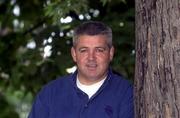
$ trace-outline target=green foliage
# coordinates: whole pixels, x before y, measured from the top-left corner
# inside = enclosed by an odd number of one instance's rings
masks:
[[[60,76],[67,74],[66,69],[74,66],[70,53],[72,29],[81,22],[89,20],[100,20],[112,27],[113,31],[113,35],[114,45],[116,49],[115,57],[112,63],[113,69],[127,78],[133,81],[134,67],[134,57],[135,59],[134,48],[134,1],[128,0],[99,0],[101,1],[93,0],[44,0],[46,1],[38,0],[27,0],[26,2],[22,0],[1,1],[0,4],[0,94],[3,93],[3,99],[0,98],[0,110],[2,111],[0,115],[1,118],[7,118],[14,114],[13,117],[18,117],[17,112],[22,115],[16,104],[30,104],[32,99],[44,84]],[[48,49],[49,47],[51,54],[45,56],[44,50]],[[70,20],[67,22],[63,21],[69,16]],[[19,7],[19,14],[17,13],[18,9],[14,9]]]
[[[6,100],[3,95],[0,94],[0,110],[1,112],[0,117],[3,118],[13,118],[11,117],[15,118],[19,118],[19,116],[14,110],[13,106],[9,105],[9,104]]]
[[[59,24],[59,23],[60,18],[63,18],[67,16],[70,12],[71,11],[76,12],[74,13],[79,14],[83,12],[86,12],[88,7],[87,4],[88,6],[87,2],[89,1],[85,0],[80,0],[82,1],[76,0],[53,0],[55,1],[51,2],[45,6],[47,7],[43,8],[45,9],[45,16],[52,17],[53,21],[55,24]]]

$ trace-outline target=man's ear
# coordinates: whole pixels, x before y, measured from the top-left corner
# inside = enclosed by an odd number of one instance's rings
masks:
[[[114,56],[114,52],[115,50],[113,45],[110,49],[110,60],[112,61]]]
[[[74,61],[75,63],[76,61],[76,52],[74,47],[72,47],[71,50],[71,55]]]

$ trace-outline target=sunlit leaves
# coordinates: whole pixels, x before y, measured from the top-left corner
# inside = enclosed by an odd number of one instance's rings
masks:
[[[83,11],[87,11],[88,7],[87,0],[80,0],[82,1],[76,0],[67,0],[63,1],[59,0],[55,0],[54,2],[50,2],[46,4],[48,5],[45,5],[45,15],[49,17],[53,17],[52,18],[54,22],[55,23],[59,24],[61,22],[59,22],[61,18],[65,18],[70,12],[71,11],[77,13],[75,14],[79,14],[83,12]]]

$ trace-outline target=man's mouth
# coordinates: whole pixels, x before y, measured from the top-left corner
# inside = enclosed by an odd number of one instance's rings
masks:
[[[86,66],[89,68],[96,68],[97,66],[97,64],[87,64]]]

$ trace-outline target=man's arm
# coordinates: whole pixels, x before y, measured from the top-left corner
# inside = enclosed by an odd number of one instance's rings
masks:
[[[49,116],[49,111],[47,106],[44,101],[45,100],[47,99],[45,98],[41,95],[43,93],[39,93],[36,98],[34,102],[30,113],[29,114],[28,118],[48,118]]]
[[[122,102],[121,103],[121,108],[119,114],[119,118],[134,118],[134,107],[133,92],[133,87],[131,86],[129,87],[128,87],[125,96],[124,94],[124,98]]]

